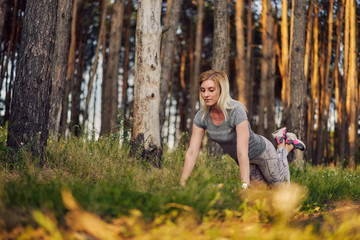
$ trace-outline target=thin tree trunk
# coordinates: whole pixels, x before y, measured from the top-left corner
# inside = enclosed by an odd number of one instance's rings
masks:
[[[281,64],[283,72],[282,79],[282,88],[281,93],[283,108],[283,120],[282,118],[283,125],[286,125],[288,116],[289,100],[290,84],[288,76],[289,67],[288,66],[289,56],[289,52],[288,47],[289,49],[288,28],[288,12],[287,14],[288,9],[287,0],[282,0],[282,6],[281,27],[281,60],[282,64]]]
[[[126,11],[125,28],[126,30],[124,40],[125,41],[124,46],[125,51],[124,56],[123,70],[122,87],[122,100],[121,104],[122,108],[123,128],[123,135],[124,139],[127,139],[129,126],[127,114],[128,106],[127,101],[128,79],[130,51],[130,45],[131,23],[131,15],[133,6],[132,1],[133,0],[128,0]]]
[[[157,167],[161,167],[162,157],[162,150],[160,132],[160,123],[159,119],[160,105],[160,83],[161,65],[159,59],[160,53],[161,31],[160,23],[161,7],[161,0],[138,0],[138,6],[136,32],[135,70],[134,106],[133,123],[133,129],[132,134],[133,142],[131,146],[131,156],[141,157],[142,160],[152,164]]]
[[[307,86],[309,69],[310,52],[311,48],[312,31],[313,25],[313,19],[312,15],[314,6],[313,1],[314,0],[310,0],[309,6],[307,19],[306,38],[305,56],[304,59],[304,73],[306,86]]]
[[[202,56],[201,58],[202,50],[202,34],[203,14],[203,10],[204,0],[199,0],[198,3],[198,15],[196,31],[195,48],[194,67],[191,78],[190,86],[190,122],[191,120],[190,130],[191,132],[193,119],[197,110],[196,109],[196,104],[198,101],[199,93],[198,79],[200,74],[201,66],[201,62]],[[226,61],[226,58],[223,60]],[[215,34],[215,29],[214,32]]]
[[[313,72],[311,80],[311,100],[310,105],[308,109],[308,121],[307,136],[308,150],[307,148],[308,155],[313,161],[315,165],[317,163],[315,158],[313,160],[312,156],[314,132],[314,119],[316,103],[320,99],[317,99],[318,78],[319,56],[318,30],[318,11],[317,0],[315,0],[314,11],[315,17],[314,15],[313,36],[313,54],[314,58],[313,63]]]
[[[168,25],[170,28],[167,32],[163,34],[163,38],[162,43],[163,47],[161,63],[160,93],[160,131],[162,130],[165,120],[166,116],[165,111],[166,107],[166,102],[169,92],[169,86],[171,81],[172,65],[168,63],[172,62],[174,52],[173,50],[175,45],[176,39],[176,33],[179,22],[180,11],[181,9],[182,0],[173,0],[171,5],[171,9],[169,9],[169,16]]]
[[[248,99],[248,85],[246,81],[245,74],[247,70],[245,64],[245,51],[244,22],[243,18],[244,8],[244,0],[237,0],[235,3],[236,13],[235,17],[236,33],[236,40],[237,56],[236,54],[238,66],[236,72],[236,80],[238,88],[238,100],[243,103],[246,108],[248,107],[247,101]]]
[[[48,134],[48,117],[50,105],[51,75],[52,62],[55,43],[57,2],[53,0],[28,0],[26,5],[23,30],[21,38],[21,42],[16,71],[16,75],[11,108],[11,113],[8,133],[7,146],[15,153],[19,151],[22,147],[30,146],[32,154],[40,159],[39,165],[44,165],[46,160],[46,149]]]
[[[66,77],[66,83],[65,92],[62,105],[62,110],[59,129],[59,134],[61,137],[65,137],[67,126],[68,104],[69,106],[69,95],[71,91],[72,88],[75,71],[76,51],[76,28],[77,18],[78,0],[74,0],[73,8],[72,12],[71,33],[71,39],[68,57],[68,65]]]
[[[266,128],[265,135],[267,138],[271,138],[271,133],[276,130],[275,123],[275,77],[274,72],[275,74],[274,65],[274,54],[273,50],[274,46],[273,42],[274,40],[274,34],[275,22],[272,13],[271,9],[269,9],[269,13],[267,20],[268,22],[266,27],[267,37],[267,52],[268,50],[267,57],[268,55],[267,62],[268,66],[267,81],[267,91],[266,96],[267,94],[266,111]]]
[[[247,103],[247,109],[249,109],[248,117],[251,123],[252,119],[253,111],[253,86],[254,78],[253,80],[254,74],[254,68],[252,63],[254,58],[253,53],[253,33],[252,4],[252,0],[248,0],[247,19],[247,49],[246,53],[245,70],[246,68],[245,75],[245,80],[248,87],[248,91],[247,96],[248,96]]]
[[[1,0],[0,3],[0,42],[2,42],[3,38],[4,29],[4,25],[6,16],[7,8],[8,8],[8,4],[7,0]],[[1,87],[0,85],[0,89],[1,91]]]
[[[325,71],[320,72],[324,73],[323,82],[322,95],[320,103],[321,105],[321,111],[319,111],[319,120],[317,140],[317,156],[316,158],[320,163],[324,157],[324,151],[326,143],[327,130],[328,114],[329,110],[330,98],[332,94],[333,88],[333,77],[329,84],[330,67],[330,63],[332,50],[332,36],[333,28],[332,30],[333,22],[333,0],[329,0],[330,6],[329,5],[328,38],[327,45],[326,62],[324,68]],[[322,55],[325,56],[325,53]]]
[[[49,119],[49,130],[52,135],[57,139],[58,138],[60,122],[61,115],[66,83],[66,75],[68,63],[69,43],[69,38],[70,40],[72,6],[73,0],[59,0],[58,3],[57,18],[56,37],[54,57],[52,73],[52,90],[50,106]]]
[[[88,109],[92,91],[94,79],[95,75],[96,75],[98,62],[99,54],[101,45],[103,45],[103,47],[105,47],[105,43],[103,43],[103,34],[106,34],[106,25],[105,25],[107,10],[107,0],[102,0],[102,8],[101,23],[98,38],[96,51],[94,60],[94,64],[92,70],[92,74],[89,81],[88,85],[88,89],[85,106],[84,116],[83,121],[83,126],[87,120],[88,116]]]
[[[101,135],[107,134],[113,132],[116,127],[118,103],[118,81],[120,60],[121,44],[122,36],[123,20],[124,4],[124,0],[115,0],[113,7],[113,11],[111,17],[111,24],[109,44],[109,49],[105,73],[102,84],[102,99],[101,103],[102,107],[101,116]],[[107,49],[105,47],[105,39],[103,42],[103,49]],[[105,35],[107,34],[103,34],[103,39]]]
[[[344,122],[346,125],[344,98],[342,91],[342,88],[347,88],[343,86],[346,85],[344,79],[339,77],[339,66],[340,50],[341,36],[342,26],[344,11],[345,5],[344,7],[345,0],[339,0],[338,1],[337,17],[336,26],[336,34],[337,38],[336,47],[336,53],[334,63],[334,69],[335,91],[335,97],[337,116],[336,134],[337,138],[337,142],[335,143],[338,147],[338,151],[336,151],[338,154],[338,160],[336,163],[336,165],[344,163],[343,162],[345,151],[345,142],[344,140],[346,135],[346,131],[344,126]],[[344,3],[340,6],[341,1]]]
[[[357,146],[357,127],[358,123],[357,106],[357,89],[358,85],[357,80],[357,63],[356,40],[356,9],[355,0],[351,0],[346,4],[349,4],[350,20],[350,37],[349,60],[348,89],[348,91],[350,94],[349,100],[350,104],[350,113],[349,136],[349,163],[348,167],[352,170],[355,170],[355,162]]]

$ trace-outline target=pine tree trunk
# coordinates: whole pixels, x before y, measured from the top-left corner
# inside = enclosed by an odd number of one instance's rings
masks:
[[[283,125],[287,125],[289,105],[290,82],[288,77],[289,67],[288,63],[289,59],[289,52],[288,47],[289,49],[288,28],[288,11],[287,0],[282,0],[282,5],[281,28],[281,58],[283,74],[282,75],[282,87],[281,94],[283,109],[282,121]]]
[[[68,63],[69,44],[71,25],[72,3],[74,2],[71,0],[59,0],[58,3],[57,17],[56,36],[52,74],[52,90],[50,106],[49,119],[49,130],[53,135],[57,139],[58,138],[62,108],[63,100],[65,91],[66,83],[66,75]]]
[[[339,76],[339,68],[340,48],[342,27],[344,11],[344,4],[340,6],[341,1],[344,3],[346,0],[338,0],[337,18],[336,25],[336,34],[337,38],[336,47],[336,53],[334,63],[334,69],[335,91],[335,98],[337,115],[336,134],[337,138],[337,142],[335,143],[338,147],[336,152],[338,153],[338,160],[336,163],[336,165],[344,163],[343,162],[345,151],[345,140],[344,142],[346,131],[344,128],[344,124],[346,124],[345,117],[344,118],[345,112],[345,106],[344,102],[343,89],[346,85],[344,79]]]
[[[295,1],[294,10],[294,22],[292,43],[291,56],[291,63],[290,70],[291,74],[290,85],[291,92],[290,95],[290,106],[289,131],[294,132],[299,138],[303,140],[305,139],[306,127],[305,118],[306,120],[306,81],[304,71],[305,42],[306,24],[306,0]],[[299,167],[303,167],[304,156],[300,150],[295,150],[295,164]]]
[[[102,0],[102,4],[101,23],[98,38],[93,68],[92,67],[92,71],[88,84],[88,90],[86,99],[84,115],[83,120],[83,125],[85,125],[85,121],[86,123],[88,117],[89,105],[92,92],[94,79],[97,71],[98,62],[101,44],[102,46],[103,44],[103,48],[106,48],[106,43],[102,40],[104,39],[104,35],[106,35],[106,26],[107,4],[107,0]],[[117,92],[117,89],[113,90]],[[105,56],[103,56],[104,58],[105,60]]]
[[[199,0],[198,3],[198,15],[196,32],[195,47],[194,66],[194,70],[193,68],[190,84],[190,122],[191,120],[190,130],[191,132],[193,119],[197,110],[195,108],[197,101],[198,103],[199,91],[198,81],[200,73],[202,56],[201,57],[202,51],[202,36],[203,14],[203,10],[204,0]],[[223,60],[226,61],[226,59]]]
[[[313,0],[310,0],[309,5],[307,20],[306,37],[305,53],[304,62],[304,72],[306,87],[307,85],[309,73],[309,64],[310,56],[311,44],[313,23],[313,19],[312,15],[313,11]]]
[[[166,117],[165,111],[166,107],[166,102],[169,92],[169,88],[171,80],[172,67],[173,65],[168,63],[171,63],[174,55],[174,48],[176,40],[176,33],[179,22],[180,11],[181,9],[182,0],[173,0],[168,13],[168,22],[169,30],[163,34],[162,44],[163,48],[161,55],[162,55],[161,64],[160,92],[160,131],[162,130]]]
[[[116,127],[118,103],[118,81],[120,60],[121,44],[122,36],[123,20],[124,4],[124,0],[115,0],[113,7],[113,11],[111,17],[111,24],[109,44],[109,49],[105,73],[102,84],[102,99],[101,103],[102,107],[101,116],[101,135],[107,134],[113,132]],[[103,44],[103,50],[104,48],[105,44]]]
[[[358,119],[357,108],[357,103],[358,99],[357,94],[358,81],[357,76],[357,62],[356,39],[356,7],[355,0],[350,0],[348,4],[350,9],[350,36],[349,59],[349,64],[348,83],[348,87],[350,95],[350,100],[349,98],[350,106],[350,113],[349,136],[349,166],[348,166],[351,170],[355,170],[355,164],[357,145],[358,147],[357,140]]]
[[[133,0],[128,0],[126,11],[125,29],[126,29],[124,40],[124,46],[125,50],[124,57],[123,69],[122,88],[122,97],[121,108],[122,112],[121,113],[123,121],[122,125],[123,127],[123,138],[127,140],[129,124],[127,112],[128,108],[127,99],[128,81],[130,50],[130,45],[131,23],[131,15],[133,6],[132,1]]]
[[[46,158],[46,149],[48,134],[48,122],[50,103],[52,62],[55,42],[57,7],[57,1],[53,0],[28,0],[26,5],[23,30],[21,38],[21,43],[18,58],[15,82],[11,107],[11,113],[8,134],[7,145],[14,153],[19,151],[23,147],[30,147],[32,154],[40,159],[39,165],[44,165]]]
[[[227,41],[228,37],[227,24],[227,0],[214,0],[214,31],[213,48],[212,69],[226,71],[227,57],[226,55],[227,51]],[[218,155],[223,152],[223,151],[219,144],[215,143],[208,137],[207,147],[208,153]]]
[[[254,72],[254,67],[252,63],[253,63],[254,55],[253,46],[253,32],[252,28],[253,28],[252,4],[252,0],[248,0],[247,19],[247,49],[246,53],[245,70],[246,68],[245,75],[245,79],[246,83],[248,86],[248,90],[247,97],[248,95],[247,104],[247,109],[249,110],[248,115],[249,121],[252,122],[253,110],[253,94]]]
[[[131,146],[131,155],[143,159],[141,160],[152,164],[157,167],[161,167],[162,155],[162,150],[160,132],[159,111],[160,113],[160,75],[161,71],[160,54],[161,28],[160,26],[161,6],[161,0],[138,0],[138,6],[136,34],[135,69],[134,107],[133,122],[133,129],[132,134],[133,142]]]
[[[239,0],[235,2],[236,13],[235,17],[236,33],[236,37],[237,59],[238,67],[236,71],[236,80],[238,88],[238,100],[243,103],[246,108],[248,107],[247,101],[248,99],[248,85],[246,81],[245,74],[247,70],[245,64],[245,47],[244,26],[245,26],[243,18],[244,8],[244,0]]]
[[[67,127],[67,120],[69,100],[69,95],[70,93],[72,88],[75,71],[76,49],[76,32],[78,4],[78,0],[74,0],[72,13],[71,32],[71,38],[69,51],[68,58],[68,64],[66,78],[66,82],[65,91],[63,99],[61,116],[59,130],[59,134],[61,137],[65,137],[65,135]]]

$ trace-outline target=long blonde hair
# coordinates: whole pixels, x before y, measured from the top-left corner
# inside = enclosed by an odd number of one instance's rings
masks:
[[[202,82],[206,80],[210,80],[214,81],[216,87],[220,89],[220,95],[217,103],[224,115],[224,116],[226,120],[228,115],[226,110],[234,108],[232,107],[235,107],[231,104],[233,100],[230,95],[230,90],[228,77],[227,77],[226,73],[220,70],[209,70],[204,72],[200,75],[200,79],[199,84],[201,87]],[[203,115],[202,117],[203,119],[209,110],[208,106],[206,105],[204,100],[201,96],[201,91],[199,91],[199,97],[200,103],[203,109]]]

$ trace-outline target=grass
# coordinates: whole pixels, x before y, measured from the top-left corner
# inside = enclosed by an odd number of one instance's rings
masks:
[[[9,169],[6,157],[6,130],[0,129],[0,234],[4,239],[21,236],[31,238],[38,234],[42,236],[61,236],[66,239],[67,234],[84,233],[102,239],[97,234],[106,232],[107,226],[93,233],[91,231],[100,226],[110,225],[110,229],[122,229],[113,236],[114,231],[108,233],[106,240],[109,236],[116,237],[140,238],[144,236],[169,237],[181,230],[182,237],[189,236],[193,237],[198,236],[205,239],[228,236],[242,232],[229,223],[253,227],[249,230],[244,230],[250,238],[262,232],[271,238],[285,239],[288,231],[303,237],[310,239],[314,236],[327,237],[321,227],[328,226],[333,229],[333,236],[349,233],[339,229],[341,225],[333,226],[330,220],[323,220],[315,226],[313,221],[297,229],[285,222],[296,222],[294,216],[302,216],[325,212],[341,200],[347,200],[355,202],[360,200],[360,175],[358,171],[352,172],[337,168],[316,167],[308,166],[302,171],[296,169],[291,165],[292,182],[297,183],[284,192],[282,189],[266,190],[256,189],[246,192],[240,190],[238,167],[230,157],[212,158],[203,153],[199,157],[194,171],[185,188],[178,185],[183,165],[185,150],[183,146],[171,151],[165,151],[162,169],[146,166],[129,157],[129,144],[121,144],[116,136],[93,140],[85,138],[74,138],[58,141],[49,138],[47,150],[48,161],[45,167],[39,169],[27,152],[21,155],[14,171]],[[79,219],[85,215],[99,224],[92,225],[89,219],[83,227]],[[279,226],[283,227],[283,235],[278,235],[280,230]],[[78,207],[74,208],[69,207],[74,201]],[[355,216],[348,221],[357,221]],[[278,206],[277,202],[288,202]],[[353,224],[345,220],[344,224]]]

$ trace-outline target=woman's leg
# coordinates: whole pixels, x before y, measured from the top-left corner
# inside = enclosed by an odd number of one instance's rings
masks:
[[[287,152],[288,145],[284,143],[279,145],[278,149],[276,150],[272,143],[264,137],[262,138],[265,140],[266,146],[264,153],[262,154],[256,159],[250,161],[250,164],[256,164],[259,168],[265,179],[269,183],[279,183],[285,180],[289,183],[290,181],[290,176],[289,167],[287,159],[288,151]]]

